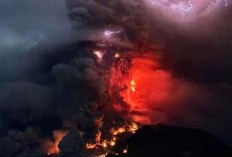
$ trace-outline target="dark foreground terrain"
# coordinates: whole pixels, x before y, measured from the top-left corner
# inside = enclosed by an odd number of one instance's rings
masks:
[[[197,129],[191,129],[176,127],[172,127],[161,125],[155,126],[145,126],[138,130],[136,134],[135,134],[125,141],[119,142],[115,149],[118,153],[122,144],[124,148],[126,143],[128,150],[127,154],[119,154],[116,156],[131,157],[232,157],[231,149],[225,145],[216,138],[205,132]],[[108,157],[113,157],[117,155],[110,154]]]

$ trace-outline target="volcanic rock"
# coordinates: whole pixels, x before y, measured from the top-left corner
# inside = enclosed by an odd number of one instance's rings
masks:
[[[126,140],[127,146],[127,154],[119,153],[118,156],[129,157],[232,157],[231,149],[224,144],[219,140],[213,136],[204,131],[197,129],[193,129],[167,126],[163,125],[158,125],[154,126],[145,126],[140,129],[133,135],[128,139]],[[110,154],[109,156],[115,156]]]

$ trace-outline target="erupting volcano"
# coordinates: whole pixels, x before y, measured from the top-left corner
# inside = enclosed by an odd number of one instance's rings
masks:
[[[0,5],[0,112],[0,157],[169,157],[231,157],[231,148],[225,144],[232,144],[231,106],[232,100],[232,30],[232,18],[231,0],[63,0],[1,0]]]
[[[106,72],[104,77],[108,83],[106,92],[108,101],[99,103],[106,103],[103,108],[98,110],[103,112],[104,118],[100,118],[98,123],[100,124],[98,130],[97,130],[93,139],[89,139],[85,144],[86,152],[96,156],[106,155],[110,153],[113,154],[127,153],[127,147],[126,143],[120,150],[115,150],[118,142],[127,139],[139,129],[142,125],[166,122],[164,119],[153,119],[154,112],[159,112],[160,105],[166,100],[170,93],[172,86],[170,74],[160,66],[161,59],[159,55],[151,52],[140,53],[136,53],[129,51],[122,51],[120,52],[116,49],[107,47],[108,51],[97,47],[98,51],[94,48],[92,53],[95,57],[97,66],[104,68]],[[59,153],[58,144],[64,135],[58,137],[54,131],[55,142],[53,147],[48,152],[49,155],[53,153]],[[80,134],[84,137],[85,131]]]
[[[118,154],[123,152],[126,153],[126,144],[121,152],[114,151],[114,148],[118,141],[125,139],[134,134],[141,125],[150,124],[155,124],[165,122],[165,119],[158,118],[154,120],[154,112],[159,112],[160,105],[166,100],[170,93],[172,86],[171,77],[169,73],[160,66],[161,59],[159,55],[151,52],[140,53],[136,53],[129,51],[125,51],[119,52],[110,47],[108,51],[98,48],[98,50],[93,50],[93,54],[95,55],[98,66],[106,68],[106,77],[108,84],[106,93],[108,98],[107,107],[102,109],[105,116],[103,119],[103,124],[96,133],[95,138],[92,142],[87,142],[86,147],[88,151],[92,151],[93,154],[99,155],[99,152],[104,152],[105,155],[109,153]]]

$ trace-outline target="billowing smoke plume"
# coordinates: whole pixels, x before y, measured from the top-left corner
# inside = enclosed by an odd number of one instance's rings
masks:
[[[90,53],[86,52],[87,57],[83,55],[77,56],[71,54],[68,58],[66,50],[64,48],[60,54],[64,57],[60,63],[52,63],[50,57],[55,57],[53,56],[43,58],[51,65],[45,67],[50,69],[48,73],[46,72],[40,77],[41,73],[34,79],[26,81],[1,83],[0,99],[1,107],[1,138],[0,142],[1,148],[0,152],[1,156],[25,156],[29,155],[34,156],[44,155],[48,152],[53,153],[58,153],[59,149],[54,148],[55,140],[61,136],[67,135],[61,145],[62,153],[69,153],[66,148],[70,149],[73,147],[77,155],[84,152],[86,141],[82,138],[89,139],[94,139],[95,136],[102,124],[103,116],[98,110],[105,98],[104,71],[97,67],[94,60],[91,57]],[[80,143],[76,144],[69,140],[73,140]],[[85,131],[85,135],[81,136],[83,130]],[[78,49],[78,45],[75,49],[75,54]],[[68,62],[64,61],[65,55]],[[54,135],[54,140],[52,137],[52,132]],[[73,146],[68,146],[73,144]]]
[[[223,138],[229,138],[222,135],[229,136],[230,124],[230,116],[232,109],[230,104],[231,100],[231,78],[232,74],[230,70],[232,66],[230,61],[232,57],[231,52],[231,35],[232,33],[230,28],[232,24],[230,19],[231,15],[231,1],[200,1],[196,0],[188,1],[172,1],[138,0],[128,1],[122,0],[105,2],[100,0],[82,2],[77,0],[68,0],[67,3],[70,10],[69,16],[74,22],[74,27],[79,23],[84,28],[91,28],[91,33],[85,35],[91,39],[101,40],[105,30],[121,31],[123,36],[117,44],[125,44],[136,52],[144,53],[150,51],[161,56],[160,67],[169,75],[165,83],[171,83],[172,88],[165,88],[159,92],[169,93],[155,108],[147,107],[154,122],[158,119],[165,119],[165,122],[181,125],[198,127],[209,131]],[[156,88],[156,82],[151,83],[152,87]]]

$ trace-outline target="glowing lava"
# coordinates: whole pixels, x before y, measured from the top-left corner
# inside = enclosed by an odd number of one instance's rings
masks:
[[[88,143],[86,144],[86,148],[90,150],[95,149],[101,148],[108,149],[109,147],[109,151],[110,153],[110,149],[115,146],[115,145],[117,141],[117,136],[118,136],[124,133],[130,133],[132,134],[136,132],[139,128],[139,126],[135,123],[131,123],[133,124],[125,124],[124,126],[116,128],[112,128],[110,132],[111,132],[111,136],[113,136],[109,139],[99,139],[99,142],[96,138],[95,141],[95,143]]]

